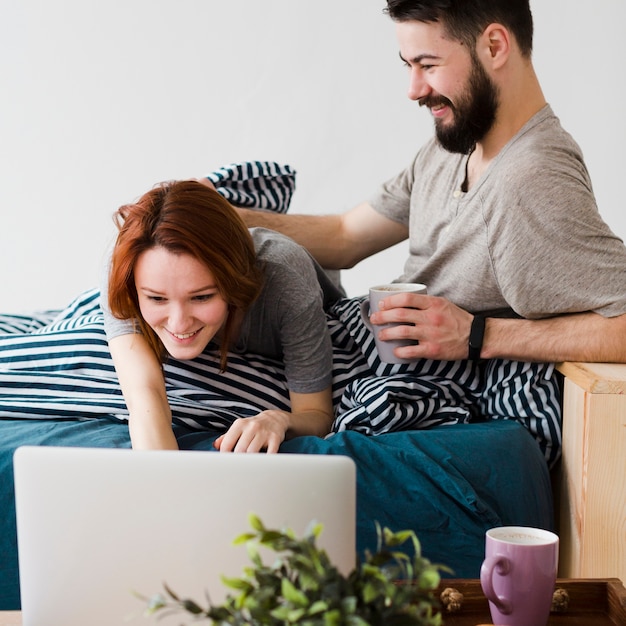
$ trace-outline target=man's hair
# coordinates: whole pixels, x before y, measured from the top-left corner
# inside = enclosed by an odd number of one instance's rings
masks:
[[[440,22],[449,38],[463,42],[473,51],[478,38],[489,24],[496,23],[502,24],[513,33],[522,54],[529,59],[532,51],[533,23],[529,0],[387,0],[387,7],[384,11],[395,21],[401,22],[413,20],[423,22]]]

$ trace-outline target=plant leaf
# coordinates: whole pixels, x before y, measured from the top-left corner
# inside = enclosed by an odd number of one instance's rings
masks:
[[[319,613],[324,613],[328,611],[329,607],[328,602],[324,600],[317,600],[309,607],[308,612],[308,616],[313,616]]]
[[[258,516],[254,513],[250,513],[248,517],[249,523],[253,530],[257,532],[261,532],[265,530],[265,528],[262,522]]]
[[[156,594],[147,599],[147,603],[146,612],[150,615],[163,608],[167,607],[167,601],[165,597],[161,594]]]
[[[253,589],[253,586],[247,581],[243,579],[239,578],[230,578],[222,576],[221,579],[224,585],[233,589],[242,591],[247,592]]]
[[[182,608],[186,611],[194,615],[198,615],[204,613],[204,610],[196,603],[190,599],[186,599],[181,602]]]
[[[281,592],[284,598],[293,605],[300,607],[306,607],[309,605],[309,601],[306,595],[295,587],[289,579],[283,578],[281,582]]]

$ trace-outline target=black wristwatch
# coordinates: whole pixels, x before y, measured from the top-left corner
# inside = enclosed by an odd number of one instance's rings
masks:
[[[480,314],[475,314],[471,326],[468,345],[469,345],[468,356],[469,360],[479,360],[483,344],[486,320],[485,316]]]

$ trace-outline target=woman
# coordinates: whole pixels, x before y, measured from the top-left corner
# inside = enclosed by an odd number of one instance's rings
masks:
[[[284,439],[302,435],[323,436],[329,432],[333,418],[331,387],[332,373],[332,348],[323,307],[324,301],[341,294],[322,290],[318,282],[319,274],[310,255],[287,237],[261,228],[248,231],[234,208],[205,181],[189,180],[161,184],[146,193],[135,203],[120,207],[115,217],[119,231],[111,259],[103,307],[110,350],[129,413],[129,426],[133,449],[176,449],[178,445],[171,429],[172,417],[166,394],[162,365],[165,359],[193,360],[206,350],[219,352],[222,370],[226,369],[228,352],[250,352],[284,361],[292,411],[266,410],[253,417],[238,419],[214,443],[219,451],[276,452]]]

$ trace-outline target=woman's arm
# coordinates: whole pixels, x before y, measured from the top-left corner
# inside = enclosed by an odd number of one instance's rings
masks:
[[[253,417],[237,419],[225,434],[219,437],[214,443],[214,447],[223,452],[259,452],[265,450],[269,453],[276,453],[283,440],[305,435],[325,436],[330,430],[333,419],[332,396],[331,387],[320,392],[307,394],[290,392],[292,411],[270,410],[264,411]]]
[[[165,389],[165,384],[161,365],[143,336],[138,334],[125,334],[109,340],[109,347],[129,414],[129,429],[133,449],[166,449],[177,450],[178,446],[172,430],[172,417]]]

